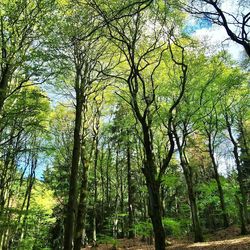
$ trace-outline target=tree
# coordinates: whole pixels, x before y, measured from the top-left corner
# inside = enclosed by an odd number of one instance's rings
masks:
[[[247,12],[248,8],[247,7],[247,3],[244,1],[238,1],[239,4],[236,7],[234,1],[230,2],[232,8],[231,12],[224,11],[222,5],[227,3],[226,1],[210,0],[203,0],[201,1],[191,0],[189,4],[184,4],[186,3],[181,2],[181,8],[184,8],[187,12],[199,17],[204,17],[213,23],[223,27],[227,33],[230,39],[239,44],[244,48],[248,56],[250,57],[250,46],[248,34],[249,32],[249,28],[250,12]]]
[[[47,125],[46,116],[49,112],[49,105],[45,94],[37,87],[33,87],[29,86],[14,94],[6,101],[2,119],[4,125],[1,131],[0,162],[1,184],[2,184],[1,193],[1,204],[0,213],[2,221],[5,225],[1,229],[0,235],[1,241],[1,246],[4,248],[10,244],[17,245],[23,241],[27,235],[27,223],[29,212],[32,191],[34,185],[35,177],[39,154],[43,152],[45,134],[44,133]],[[12,216],[17,218],[10,223]],[[14,237],[17,242],[13,243]]]
[[[105,87],[101,81],[100,74],[97,70],[101,65],[100,60],[106,48],[103,44],[100,44],[101,36],[99,33],[90,35],[82,40],[90,25],[95,26],[96,20],[90,14],[89,9],[85,9],[79,12],[78,4],[70,1],[60,6],[61,14],[66,7],[69,11],[60,22],[59,30],[57,31],[61,39],[56,38],[57,44],[51,44],[51,51],[52,57],[61,59],[61,65],[59,65],[58,79],[62,80],[66,86],[68,81],[71,82],[69,90],[74,92],[75,118],[72,155],[69,182],[69,192],[67,210],[65,222],[64,249],[80,249],[81,245],[82,228],[77,227],[77,233],[76,226],[77,213],[83,212],[78,208],[79,188],[79,173],[80,159],[84,160],[85,156],[81,156],[83,148],[83,125],[86,121],[86,114],[88,106],[88,100],[91,94],[96,93]],[[83,16],[87,19],[87,24],[83,26],[81,22]],[[68,71],[69,75],[65,77],[65,72],[61,72],[61,68]],[[84,177],[80,180],[86,182],[86,172]],[[83,164],[84,171],[87,172],[86,164]],[[56,53],[58,48],[60,49],[60,54]],[[62,17],[58,14],[57,21]],[[86,201],[81,201],[81,207]],[[82,227],[82,218],[79,222]],[[52,38],[55,36],[52,33]],[[80,15],[82,16],[79,20]],[[75,238],[75,233],[77,234]]]
[[[143,143],[145,157],[142,170],[146,179],[149,197],[149,215],[151,218],[154,230],[156,249],[165,249],[165,234],[161,219],[161,212],[160,189],[161,179],[172,157],[174,149],[174,143],[171,126],[172,126],[173,113],[176,107],[179,103],[184,93],[186,77],[187,67],[184,61],[184,47],[180,46],[174,37],[168,44],[170,50],[173,63],[180,68],[180,92],[177,98],[171,106],[168,112],[169,117],[167,122],[168,135],[170,142],[170,147],[166,157],[163,161],[159,171],[157,169],[153,147],[152,121],[157,109],[154,105],[156,100],[155,95],[156,88],[154,80],[154,76],[155,72],[161,63],[166,48],[165,43],[160,41],[163,28],[159,30],[153,30],[152,40],[143,33],[143,28],[146,23],[144,13],[140,13],[140,7],[138,7],[137,12],[134,16],[122,19],[115,22],[106,22],[109,36],[120,51],[121,55],[127,63],[129,74],[124,76],[116,75],[114,77],[126,83],[128,88],[128,95],[122,97],[130,106],[133,112],[135,118],[141,126],[141,139]],[[179,60],[175,58],[172,46],[174,46],[182,52]],[[106,12],[99,7],[98,10],[103,19],[107,21]],[[141,44],[143,37],[148,41],[141,50],[136,48]],[[150,62],[147,58],[152,56],[157,51],[159,55]],[[104,71],[104,75],[113,76],[108,73]],[[174,34],[170,32],[170,37]]]
[[[30,80],[34,82],[36,74],[41,74],[44,62],[41,58],[41,51],[38,49],[42,42],[40,38],[44,35],[46,13],[50,11],[54,1],[26,1],[14,2],[9,0],[5,0],[0,3],[1,12],[0,13],[0,46],[1,50],[0,65],[0,111],[1,113],[5,101],[9,96],[19,89]]]

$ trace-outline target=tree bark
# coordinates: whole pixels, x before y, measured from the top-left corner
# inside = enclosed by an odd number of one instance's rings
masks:
[[[9,69],[8,71],[9,66],[7,64],[3,70],[2,75],[0,79],[0,112],[1,112],[3,107],[6,96],[6,89],[7,91],[9,76],[8,78],[9,71],[8,73]]]
[[[218,171],[218,167],[216,163],[216,161],[214,155],[214,151],[213,149],[211,136],[212,135],[208,134],[209,144],[209,154],[212,161],[212,163],[214,171],[214,178],[217,184],[218,191],[220,200],[220,204],[223,216],[223,219],[224,227],[228,227],[229,226],[228,215],[226,209],[225,203],[224,194],[220,180],[220,177]]]
[[[142,123],[144,146],[146,157],[144,164],[143,172],[146,178],[146,182],[149,196],[149,202],[148,207],[149,215],[151,219],[153,227],[154,234],[155,240],[155,250],[162,250],[166,248],[165,239],[165,231],[162,222],[161,200],[160,199],[160,183],[156,177],[156,167],[154,162],[154,158],[149,128],[147,125]]]
[[[98,146],[99,142],[98,135],[96,134],[95,141],[95,151],[94,168],[94,197],[93,214],[93,247],[96,247],[97,245],[97,237],[96,239],[97,227],[96,223],[97,217],[97,211],[96,207],[97,201],[97,169],[98,161],[99,151]],[[95,132],[98,133],[98,129],[97,132]]]
[[[132,186],[131,169],[131,156],[129,142],[127,145],[127,176],[128,194],[128,238],[134,238],[133,221],[134,221],[133,214],[133,201]]]
[[[239,208],[239,214],[241,226],[241,235],[245,235],[247,234],[247,230],[245,221],[244,214],[243,206],[238,196],[236,195],[235,195]]]
[[[192,169],[188,162],[184,149],[185,145],[186,135],[185,131],[183,131],[183,141],[181,144],[180,139],[180,138],[177,133],[176,128],[174,125],[174,133],[178,150],[180,155],[180,163],[183,170],[187,186],[191,212],[192,218],[192,222],[194,234],[194,241],[197,242],[204,242],[202,230],[200,225],[197,206],[196,201],[196,196],[194,188],[193,179],[193,174]]]
[[[238,182],[239,184],[242,201],[242,209],[243,213],[242,217],[246,222],[247,220],[248,215],[247,202],[247,192],[244,183],[244,178],[239,154],[238,150],[238,146],[236,141],[234,138],[231,126],[228,115],[226,113],[225,117],[228,131],[230,139],[233,145],[233,152],[235,160],[236,167],[238,175]],[[244,230],[243,232],[242,230],[242,234],[245,234]]]
[[[72,158],[71,169],[69,184],[69,197],[65,223],[64,246],[64,250],[71,250],[73,246],[73,242],[75,229],[75,224],[77,213],[78,186],[78,174],[79,164],[81,145],[81,128],[82,118],[83,98],[81,95],[81,91],[79,87],[79,76],[77,73],[76,80],[76,101],[75,114],[74,141]]]
[[[192,218],[192,222],[194,234],[194,241],[197,242],[202,242],[204,241],[202,231],[200,224],[198,213],[198,210],[196,201],[196,197],[195,192],[193,186],[192,170],[191,170],[189,165],[185,162],[183,161],[182,160],[181,165],[183,169],[186,182],[188,190],[188,194],[190,205],[191,212]]]
[[[165,231],[162,222],[161,208],[160,195],[160,184],[154,180],[152,180],[152,177],[149,169],[144,168],[144,173],[146,177],[147,187],[149,195],[149,200],[148,209],[149,215],[151,219],[153,227],[155,242],[155,249],[158,250],[164,250],[166,246],[165,243]]]
[[[123,167],[120,167],[120,213],[123,214],[124,212],[124,197],[123,182]],[[122,238],[124,238],[124,216],[122,216],[121,219],[121,231],[119,236]]]
[[[111,162],[111,156],[112,158],[111,152],[111,148],[109,144],[108,147],[108,153],[106,167],[106,193],[105,195],[107,204],[110,209],[110,186],[111,186],[110,184],[109,169]]]
[[[81,187],[80,192],[80,197],[78,207],[77,217],[76,226],[75,238],[74,243],[74,250],[79,250],[86,244],[85,239],[86,236],[84,232],[85,232],[85,222],[87,206],[86,200],[88,191],[87,189],[88,185],[87,178],[88,180],[88,167],[87,167],[85,162],[83,158],[82,162],[83,166],[81,167],[83,168],[82,175]]]

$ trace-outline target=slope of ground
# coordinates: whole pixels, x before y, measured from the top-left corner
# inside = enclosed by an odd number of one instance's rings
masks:
[[[233,239],[227,240],[210,241],[201,243],[184,243],[186,244],[176,242],[176,244],[174,244],[168,247],[168,249],[172,249],[178,250],[178,249],[182,250],[185,249],[189,250],[187,249],[193,250],[191,249],[200,250],[208,250],[216,249],[221,250],[226,249],[235,250],[239,250],[250,249],[250,236],[246,236],[244,237],[238,237]]]
[[[178,250],[211,250],[213,249],[218,250],[222,250],[226,249],[231,250],[250,250],[250,235],[242,236],[239,235],[240,231],[237,227],[230,227],[224,230],[220,230],[212,234],[205,235],[206,242],[200,243],[192,243],[191,241],[183,239],[169,239],[171,244],[165,249]],[[109,244],[104,244],[100,245],[95,249],[106,250],[124,250],[122,249],[131,250],[154,250],[154,245],[149,245],[139,239],[121,239],[117,241],[116,246],[113,246]],[[87,247],[86,250],[92,247]]]

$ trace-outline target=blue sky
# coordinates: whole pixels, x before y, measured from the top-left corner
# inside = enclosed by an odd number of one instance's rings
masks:
[[[204,29],[208,29],[212,27],[212,25],[211,21],[206,18],[198,18],[191,20],[187,22],[186,26],[184,28],[183,32],[189,35],[191,35],[197,31],[197,30]]]

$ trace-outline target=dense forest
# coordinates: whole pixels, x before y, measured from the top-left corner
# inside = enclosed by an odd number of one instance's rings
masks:
[[[207,241],[207,235],[221,229],[237,227],[241,235],[248,235],[250,227],[250,143],[249,75],[250,40],[248,35],[250,28],[249,2],[241,0],[91,0],[0,0],[0,211],[0,250],[14,249],[27,250],[52,249],[79,250],[89,246],[95,249],[103,245],[118,249],[120,239],[137,239],[159,250],[170,248],[171,239],[187,239],[197,242]],[[209,38],[201,39],[193,34],[203,30],[207,35],[215,29],[225,33],[226,40],[213,44]],[[231,46],[236,46],[238,57],[233,56]]]

